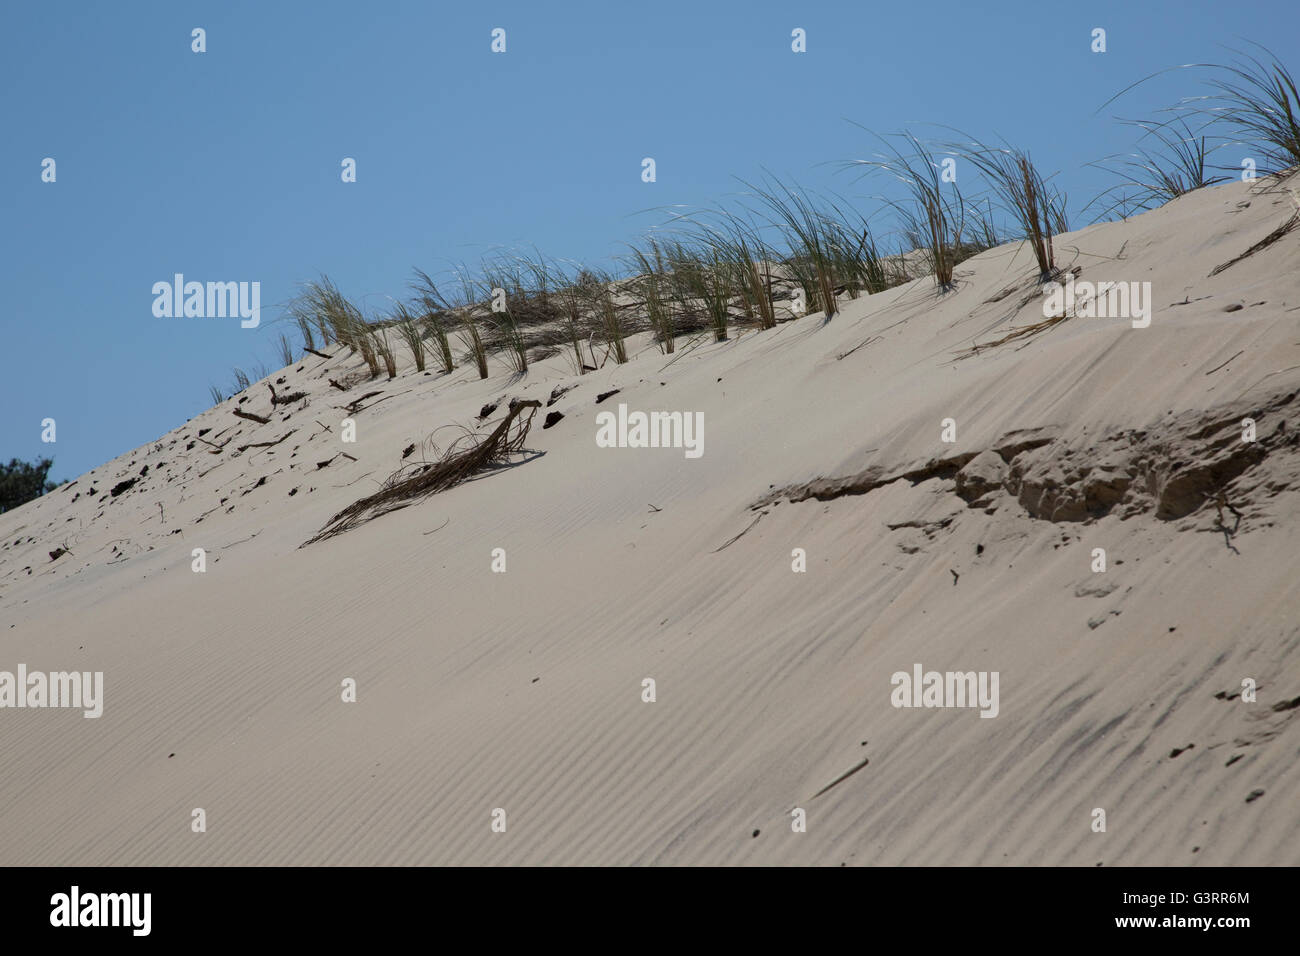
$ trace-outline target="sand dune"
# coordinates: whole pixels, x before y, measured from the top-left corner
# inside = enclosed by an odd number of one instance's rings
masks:
[[[273,407],[265,383],[0,519],[0,670],[103,671],[104,715],[49,709],[9,709],[0,723],[0,851],[6,864],[1300,864],[1300,578],[1294,565],[1300,505],[1300,230],[1211,275],[1285,222],[1298,207],[1296,177],[1200,190],[1152,212],[1058,237],[1057,263],[1084,281],[1150,282],[1153,321],[1075,317],[1041,333],[978,349],[1044,317],[1029,255],[1013,243],[959,264],[956,290],[939,296],[928,278],[852,301],[828,324],[815,315],[663,357],[645,335],[631,341],[632,361],[577,378],[557,356],[512,379],[498,362],[484,382],[471,369],[330,387],[365,366],[337,346],[271,377],[278,393],[306,391],[307,399]],[[336,512],[369,493],[442,425],[491,430],[512,398],[543,400],[564,386],[552,428],[535,421],[524,453],[506,467],[302,549]],[[596,447],[597,412],[627,409],[703,412],[703,450]],[[893,707],[891,675],[924,670],[998,672],[1001,701],[991,720],[972,708]],[[374,389],[356,413],[357,442],[339,443],[343,406]],[[1243,678],[1258,682],[1257,701],[1240,700]],[[193,548],[206,548],[206,572],[191,570]],[[791,830],[793,808],[806,810],[806,833]],[[206,811],[207,832],[191,831],[193,809]],[[1245,417],[1257,422],[1257,442],[1241,440]],[[356,680],[357,702],[340,699],[344,679]],[[1108,569],[1093,572],[1093,548],[1105,548]],[[506,810],[506,832],[492,831],[493,809]],[[1093,809],[1106,810],[1106,832],[1093,832]],[[792,572],[793,550],[805,551],[807,572]]]

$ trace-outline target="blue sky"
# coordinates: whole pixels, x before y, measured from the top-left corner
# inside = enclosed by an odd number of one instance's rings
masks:
[[[8,5],[0,32],[3,218],[0,252],[5,354],[0,459],[54,456],[52,476],[63,481],[161,435],[211,405],[208,384],[229,385],[232,367],[274,361],[277,309],[302,281],[327,272],[347,295],[373,308],[404,292],[414,265],[434,273],[506,245],[602,264],[661,217],[646,210],[723,201],[764,169],[864,201],[884,184],[855,181],[837,162],[869,155],[873,141],[850,120],[882,133],[910,127],[923,137],[946,135],[932,123],[1026,146],[1042,170],[1058,172],[1074,212],[1112,180],[1086,163],[1131,148],[1136,135],[1112,117],[1142,117],[1202,88],[1187,71],[1160,77],[1098,113],[1109,96],[1160,67],[1224,58],[1240,36],[1264,42],[1295,72],[1300,71],[1300,14],[1295,0],[1254,2],[1249,9],[1205,2],[1085,3],[666,2],[649,3],[223,2],[216,3],[55,3]],[[179,271],[189,279],[260,281],[264,319],[259,329],[242,329],[237,319],[156,319],[151,288]],[[58,421],[57,444],[40,442],[42,418]],[[1092,28],[1107,29],[1107,53],[1090,52]],[[357,159],[357,183],[340,181],[342,158]],[[790,32],[804,28],[809,52],[792,54]],[[641,182],[641,159],[656,159],[657,182]],[[207,53],[191,52],[193,27],[206,29]],[[489,50],[494,27],[506,29],[506,53]],[[57,161],[57,182],[40,181],[45,156]]]

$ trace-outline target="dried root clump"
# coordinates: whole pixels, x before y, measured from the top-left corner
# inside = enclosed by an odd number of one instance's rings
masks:
[[[413,463],[400,468],[389,477],[378,492],[357,501],[331,518],[324,528],[300,547],[308,545],[355,528],[380,515],[411,505],[431,495],[447,490],[479,473],[501,465],[512,455],[521,452],[536,409],[541,407],[540,400],[511,401],[508,414],[488,436],[482,437],[468,431],[449,446],[438,461]]]

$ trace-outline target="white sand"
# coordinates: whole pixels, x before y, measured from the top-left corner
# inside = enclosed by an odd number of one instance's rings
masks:
[[[538,364],[517,384],[494,356],[492,377],[402,374],[340,392],[325,384],[345,364],[309,357],[279,390],[307,389],[310,407],[264,426],[234,418],[231,401],[0,520],[0,669],[104,671],[104,716],[89,720],[72,710],[0,710],[0,862],[7,864],[1300,864],[1300,709],[1273,710],[1300,694],[1300,577],[1295,567],[1299,502],[1300,230],[1210,279],[1208,273],[1269,233],[1296,208],[1293,190],[1228,185],[1187,196],[1154,213],[1057,237],[1057,264],[1082,267],[1081,280],[1151,281],[1154,322],[1075,318],[1039,336],[954,362],[957,351],[1043,318],[1039,298],[1007,318],[1031,287],[1028,250],[1006,245],[958,266],[959,290],[938,298],[930,279],[850,302],[827,326],[816,316],[662,356],[641,336],[629,364],[589,374],[554,406],[567,417],[528,439],[541,455],[302,550],[297,546],[399,465],[402,448],[504,396],[539,397],[575,380],[561,355]],[[859,494],[750,508],[773,489],[875,470],[886,478],[1001,447],[972,471],[1012,458],[1027,490],[995,490],[976,508],[956,494],[951,466]],[[704,412],[704,456],[689,461],[679,449],[597,449],[595,414],[618,406]],[[891,707],[891,673],[925,669],[1000,672],[1000,713]],[[395,397],[357,414],[358,443],[338,444],[339,405],[373,388]],[[1201,486],[1222,484],[1244,519],[1229,541]],[[1071,513],[1071,487],[1095,506],[1126,481],[1120,502],[1099,518]],[[1055,439],[1014,458],[1016,429]],[[148,463],[150,472],[117,500],[102,496]],[[1258,682],[1258,701],[1224,700],[1246,677]],[[1258,418],[1258,448],[1240,442],[1240,419]],[[268,413],[267,389],[259,383],[241,408]],[[238,436],[217,456],[193,437]],[[206,574],[190,571],[194,547],[209,549]],[[807,809],[807,833],[791,832],[791,808]],[[940,442],[940,421],[957,420],[957,443]],[[806,549],[808,572],[791,572],[791,549]],[[1108,571],[1090,571],[1094,547],[1107,549]],[[191,832],[191,809],[206,810],[207,833]],[[282,445],[232,454],[293,429]],[[358,703],[339,699],[347,677],[358,681]],[[507,551],[507,573],[489,570],[496,547]],[[642,679],[656,680],[657,702],[641,702]],[[1106,809],[1107,832],[1092,832],[1093,808]],[[817,797],[816,793],[866,758],[869,764]],[[496,807],[507,810],[507,832],[491,832]]]

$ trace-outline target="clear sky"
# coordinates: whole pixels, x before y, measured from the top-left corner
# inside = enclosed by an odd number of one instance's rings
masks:
[[[1300,73],[1300,2],[1261,0],[1246,7],[1218,2],[794,2],[394,2],[89,2],[7,3],[0,28],[3,336],[0,459],[54,457],[52,477],[63,481],[165,433],[211,405],[208,384],[229,385],[232,367],[275,361],[276,313],[300,282],[327,272],[351,298],[376,309],[404,293],[414,265],[433,273],[505,245],[601,264],[662,217],[646,211],[671,204],[706,205],[732,196],[764,170],[866,200],[884,184],[856,181],[837,162],[869,155],[873,141],[857,126],[945,138],[937,123],[1027,147],[1044,172],[1057,172],[1074,214],[1111,180],[1086,163],[1133,147],[1135,132],[1112,117],[1142,117],[1204,88],[1187,71],[1161,76],[1098,113],[1110,96],[1160,67],[1224,58],[1240,38],[1257,39]],[[179,273],[196,280],[261,282],[261,327],[244,330],[237,319],[155,318],[151,287]],[[57,443],[41,443],[41,420],[57,420]],[[341,182],[342,158],[356,158],[357,182]],[[1094,27],[1107,30],[1107,53],[1089,49]],[[642,158],[656,159],[657,182],[641,182]],[[807,53],[791,52],[791,30],[806,30]],[[206,29],[206,53],[190,50],[194,27]],[[491,31],[506,30],[506,53],[491,52]],[[56,160],[56,182],[41,182],[44,158]]]

